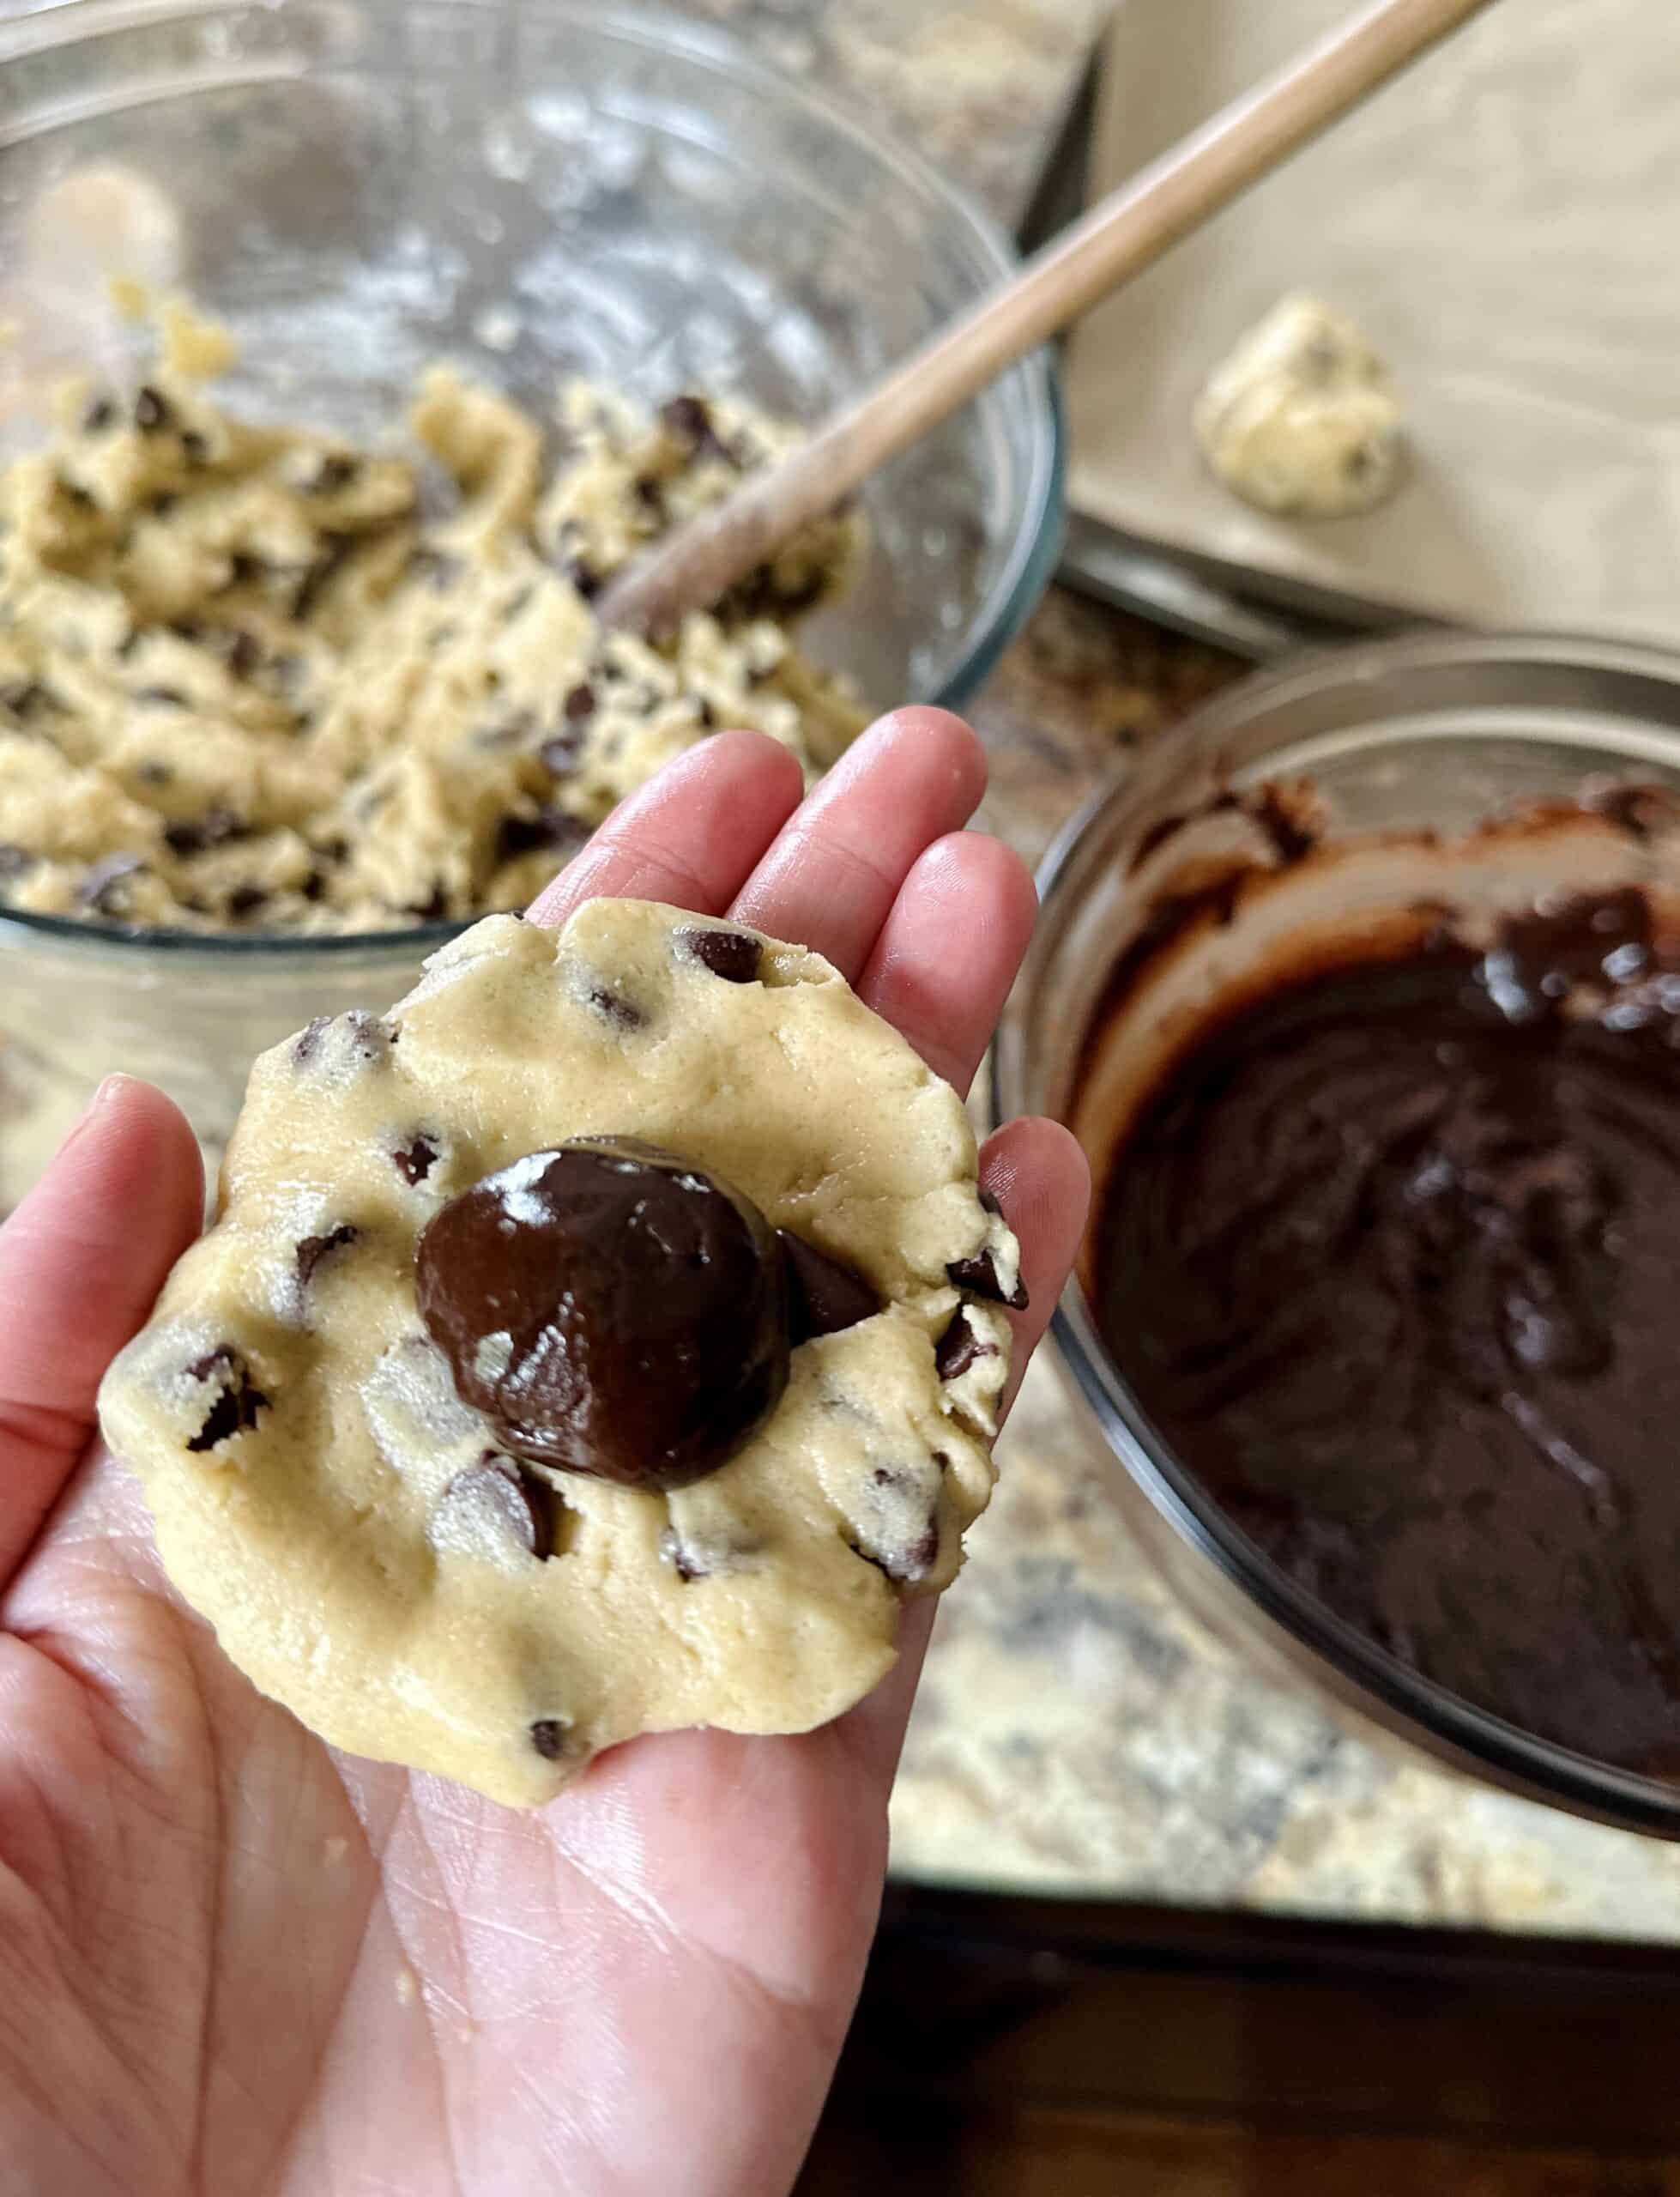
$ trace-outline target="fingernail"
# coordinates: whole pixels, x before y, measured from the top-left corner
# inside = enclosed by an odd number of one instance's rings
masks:
[[[59,1147],[61,1155],[82,1139],[122,1090],[133,1080],[119,1073],[112,1073],[103,1078],[88,1101]]]

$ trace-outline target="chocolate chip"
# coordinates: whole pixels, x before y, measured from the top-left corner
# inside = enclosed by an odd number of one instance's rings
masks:
[[[329,1032],[342,1030],[343,1049],[353,1059],[370,1063],[382,1059],[396,1035],[386,1031],[375,1015],[365,1009],[349,1009],[340,1016],[319,1016],[312,1019],[293,1043],[293,1059],[303,1065],[321,1053]]]
[[[762,959],[762,941],[747,932],[686,926],[676,932],[676,943],[692,958],[724,981],[740,984],[757,979]]]
[[[531,1743],[539,1755],[549,1761],[559,1760],[565,1751],[567,1726],[562,1720],[546,1718],[534,1721],[529,1728]]]
[[[113,426],[117,417],[117,405],[108,395],[99,395],[91,401],[82,415],[82,426],[83,432],[90,433],[100,433]]]
[[[173,416],[173,409],[166,398],[151,384],[142,385],[136,396],[134,409],[134,424],[142,433],[149,434],[159,432],[167,426]]]
[[[789,1340],[795,1347],[815,1337],[843,1331],[881,1310],[878,1292],[855,1268],[814,1247],[784,1228],[776,1232],[783,1253],[788,1274]]]
[[[178,856],[189,856],[242,838],[247,828],[241,820],[222,807],[214,805],[196,819],[178,820],[165,826],[163,835],[166,845]]]
[[[456,1474],[445,1492],[445,1499],[474,1505],[492,1513],[520,1546],[541,1562],[554,1553],[559,1499],[550,1486],[532,1470],[491,1450],[475,1464]]]
[[[495,858],[499,863],[535,850],[577,850],[590,838],[589,827],[565,811],[553,808],[542,808],[529,816],[509,811],[499,821],[495,847]]]
[[[644,1025],[647,1018],[641,1009],[627,1000],[601,985],[591,987],[588,994],[589,1002],[610,1020],[626,1030],[639,1028]]]
[[[441,1154],[440,1146],[433,1137],[421,1131],[406,1146],[399,1147],[393,1154],[393,1163],[404,1181],[413,1188],[426,1181]]]
[[[347,454],[333,453],[323,457],[312,477],[305,484],[304,493],[311,495],[328,495],[339,493],[354,483],[360,473],[360,464],[357,459]]]
[[[258,1412],[268,1406],[270,1399],[253,1384],[246,1361],[230,1346],[221,1347],[192,1363],[184,1370],[195,1381],[216,1383],[218,1392],[199,1432],[186,1442],[187,1450],[203,1454],[238,1432],[254,1427]]]
[[[265,575],[269,568],[263,560],[250,552],[240,550],[233,553],[229,560],[229,585],[247,585],[255,584]]]
[[[699,699],[697,706],[697,715],[701,726],[708,730],[715,729],[717,722],[716,712],[710,701],[704,697]]]
[[[981,1359],[998,1355],[995,1345],[982,1341],[973,1328],[964,1308],[958,1306],[935,1346],[935,1364],[938,1377],[943,1382],[952,1382],[962,1377]]]
[[[689,443],[696,456],[710,455],[732,465],[739,465],[739,454],[717,434],[710,409],[703,398],[690,393],[681,393],[661,407],[658,418],[668,432],[679,439]]]
[[[559,569],[580,596],[586,602],[593,599],[600,591],[604,584],[604,577],[579,555],[570,555],[560,560]]]
[[[174,636],[189,644],[196,645],[202,645],[207,639],[208,630],[202,620],[193,617],[184,617],[170,622],[169,630]]]
[[[299,1285],[306,1289],[321,1262],[335,1250],[355,1241],[360,1232],[352,1224],[340,1223],[324,1233],[300,1240],[295,1249]]]
[[[432,888],[423,900],[404,904],[402,911],[423,922],[440,920],[449,913],[449,901],[447,893],[441,880],[434,880]]]
[[[576,685],[566,694],[563,705],[563,714],[568,724],[577,724],[588,719],[594,714],[598,704],[594,687],[585,681]]]
[[[325,893],[326,881],[323,872],[318,868],[312,865],[303,879],[299,888],[299,893],[305,902],[312,905],[319,903]]]
[[[1006,1296],[998,1276],[994,1254],[988,1248],[973,1257],[947,1263],[946,1273],[952,1283],[976,1295],[1018,1310],[1025,1310],[1029,1300],[1024,1284],[1018,1279],[1013,1291]]]
[[[147,867],[137,855],[124,852],[109,855],[88,868],[77,887],[77,899],[82,905],[99,913],[115,916],[123,913],[124,884]]]
[[[62,706],[50,689],[39,680],[29,679],[0,684],[0,706],[21,721],[32,718],[44,707],[57,709]]]
[[[461,560],[430,547],[423,546],[411,553],[406,568],[407,577],[416,579],[429,578],[436,593],[445,593],[462,575],[466,568]]]
[[[939,1558],[940,1534],[937,1514],[930,1510],[924,1528],[911,1540],[869,1546],[857,1541],[851,1542],[854,1552],[881,1571],[887,1577],[901,1583],[912,1584],[924,1578]],[[916,1482],[909,1474],[879,1467],[871,1475],[873,1486],[890,1494],[914,1494]]]
[[[271,896],[266,888],[250,884],[235,887],[228,896],[227,905],[230,917],[238,919],[254,913],[268,903]]]
[[[196,469],[202,466],[208,461],[209,447],[207,439],[196,430],[188,430],[181,436],[181,445],[184,457],[188,464]]]
[[[659,1553],[662,1559],[672,1564],[680,1579],[686,1583],[710,1575],[709,1568],[699,1561],[697,1556],[686,1547],[674,1527],[668,1527],[662,1534],[659,1545]]]
[[[76,507],[85,510],[94,508],[95,498],[85,487],[61,474],[56,477],[56,485],[59,492]]]
[[[297,622],[305,622],[316,609],[326,590],[349,559],[354,545],[354,537],[335,534],[325,536],[326,547],[308,567],[293,596],[289,615]]]
[[[244,629],[232,629],[226,639],[223,653],[227,668],[234,679],[247,679],[261,660],[261,647],[254,635]]]
[[[632,486],[638,501],[656,517],[663,516],[663,495],[661,481],[655,476],[644,475],[635,477]]]
[[[151,516],[159,518],[166,517],[179,504],[180,495],[175,491],[162,491],[154,495],[148,507]]]

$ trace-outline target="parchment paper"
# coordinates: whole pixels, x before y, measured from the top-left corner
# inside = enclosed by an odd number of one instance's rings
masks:
[[[1592,630],[1680,642],[1680,0],[1504,0],[1096,313],[1075,337],[1069,368],[1074,507],[1152,541],[1393,608],[1482,622]],[[1411,480],[1381,512],[1338,522],[1280,521],[1248,510],[1206,472],[1189,427],[1194,396],[1207,370],[1279,295],[1296,287],[1316,292],[1359,320],[1393,367],[1410,413],[1415,463]],[[1095,196],[1346,15],[1352,0],[1122,0],[1107,43],[1091,181]]]

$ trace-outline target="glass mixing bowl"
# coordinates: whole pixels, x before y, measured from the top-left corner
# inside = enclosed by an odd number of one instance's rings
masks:
[[[1306,660],[1229,689],[1160,743],[1137,771],[1070,821],[1042,864],[1040,926],[994,1047],[992,1105],[996,1120],[1042,1111],[1075,1127],[1101,1179],[1125,1105],[1109,1103],[1139,1076],[1193,987],[1218,987],[1263,958],[1268,928],[1359,920],[1406,908],[1431,889],[1473,913],[1530,905],[1537,882],[1587,891],[1630,883],[1680,887],[1676,850],[1608,827],[1569,834],[1567,869],[1538,875],[1516,832],[1503,854],[1465,849],[1447,881],[1398,835],[1436,832],[1448,846],[1508,804],[1572,799],[1585,781],[1606,775],[1680,789],[1680,655],[1571,639],[1444,635],[1360,645]],[[1306,1677],[1333,1703],[1442,1760],[1518,1793],[1630,1830],[1680,1839],[1680,1788],[1588,1758],[1504,1722],[1434,1683],[1351,1627],[1276,1565],[1231,1522],[1151,1425],[1104,1346],[1079,1280],[1067,1291],[1052,1325],[1060,1367],[1110,1468],[1109,1482],[1142,1544],[1191,1608],[1290,1685]],[[1228,862],[1246,825],[1228,808],[1207,811],[1213,793],[1305,778],[1326,806],[1328,844],[1397,835],[1393,856],[1378,850],[1335,881],[1333,901],[1304,876],[1296,899],[1283,888],[1217,928],[1184,972],[1136,994],[1088,1050],[1115,963],[1147,921],[1164,865]]]
[[[134,374],[142,355],[107,294],[112,271],[185,289],[237,333],[243,358],[225,386],[234,409],[372,436],[397,419],[414,374],[441,353],[543,409],[561,372],[583,372],[653,402],[692,384],[741,393],[771,410],[813,423],[1007,273],[1011,248],[971,202],[842,105],[762,67],[728,39],[662,13],[556,0],[298,0],[246,5],[178,0],[73,0],[0,24],[0,258],[15,342],[0,360],[0,453],[39,433],[43,392],[71,368]],[[1061,517],[1059,419],[1048,354],[1019,366],[865,488],[873,554],[855,591],[804,629],[811,654],[851,674],[868,701],[962,700],[987,675],[1048,579]],[[451,924],[354,941],[272,941],[107,932],[17,914],[0,918],[0,1026],[71,1082],[120,1067],[165,1084],[213,1142],[233,1119],[251,1056],[313,1014],[395,997]]]

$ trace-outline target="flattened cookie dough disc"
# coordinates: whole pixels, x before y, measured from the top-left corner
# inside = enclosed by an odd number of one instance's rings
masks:
[[[387,1015],[353,1014],[315,1025],[258,1060],[227,1159],[219,1220],[172,1274],[151,1322],[112,1367],[100,1401],[108,1440],[142,1477],[168,1572],[251,1679],[337,1746],[453,1777],[516,1805],[544,1801],[601,1748],[637,1734],[701,1723],[758,1734],[808,1729],[849,1707],[891,1667],[903,1601],[946,1584],[960,1564],[962,1532],[984,1505],[1020,1273],[1014,1237],[976,1189],[975,1141],[960,1100],[816,953],[650,903],[592,901],[556,935],[508,916],[486,918],[432,958],[420,986]],[[781,1259],[789,1345],[780,1398],[718,1468],[663,1491],[553,1467],[529,1439],[519,1456],[471,1401],[422,1319],[415,1269],[420,1234],[452,1202],[501,1171],[511,1228],[520,1226],[521,1161],[583,1140],[641,1140],[750,1204],[760,1255]],[[478,1292],[472,1390],[499,1395],[541,1322],[493,1328]],[[526,1172],[549,1189],[565,1178],[543,1160]]]

